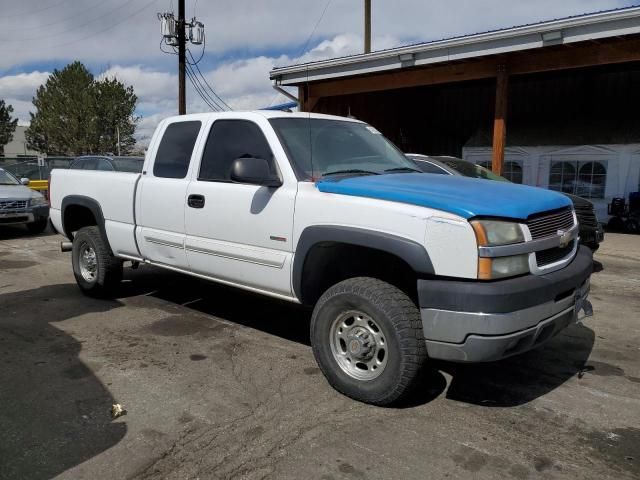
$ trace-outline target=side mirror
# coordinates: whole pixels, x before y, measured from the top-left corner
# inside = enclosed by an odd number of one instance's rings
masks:
[[[28,186],[30,181],[30,179],[25,177],[24,178],[20,178],[22,179],[20,180],[22,185]]]
[[[259,185],[269,187],[281,187],[282,181],[276,176],[271,174],[268,162],[264,159],[251,157],[243,157],[235,159],[232,164],[230,177],[233,182]]]

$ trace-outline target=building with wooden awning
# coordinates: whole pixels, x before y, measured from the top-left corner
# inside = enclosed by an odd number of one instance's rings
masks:
[[[495,172],[511,174],[510,149],[522,154],[522,147],[552,147],[553,151],[570,152],[575,147],[594,146],[594,154],[608,146],[624,146],[625,170],[604,159],[610,178],[600,178],[601,169],[588,165],[591,181],[612,184],[611,191],[590,186],[585,196],[606,199],[640,189],[640,6],[600,12],[373,52],[297,65],[274,68],[269,74],[275,87],[297,87],[300,110],[356,117],[373,125],[405,151],[435,155],[473,156],[476,161],[489,162]],[[572,177],[571,164],[553,168],[550,163],[521,161],[519,178],[526,183],[580,193],[581,178],[590,150],[584,150],[586,157],[576,162]]]

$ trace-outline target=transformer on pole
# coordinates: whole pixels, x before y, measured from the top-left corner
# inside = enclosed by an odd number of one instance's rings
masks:
[[[185,84],[186,56],[186,43],[187,41],[195,45],[202,45],[205,40],[204,24],[193,17],[190,23],[185,21],[185,0],[178,0],[178,18],[176,19],[173,12],[166,12],[158,13],[162,38],[161,42],[173,48],[177,47],[179,74],[178,110],[180,115],[186,114],[186,88]]]

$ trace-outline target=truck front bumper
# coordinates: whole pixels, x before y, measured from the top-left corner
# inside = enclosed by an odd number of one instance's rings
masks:
[[[591,251],[585,247],[580,247],[574,260],[561,270],[541,276],[532,275],[490,282],[434,280],[418,280],[418,289],[423,327],[429,357],[460,362],[484,362],[497,360],[526,351],[543,343],[577,320],[580,309],[591,310],[587,300],[593,263]]]

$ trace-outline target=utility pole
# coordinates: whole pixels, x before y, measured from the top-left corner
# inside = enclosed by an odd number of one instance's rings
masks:
[[[178,90],[178,113],[182,115],[186,114],[186,83],[185,78],[187,66],[186,63],[186,45],[187,41],[194,45],[203,45],[204,41],[204,23],[197,21],[194,16],[190,22],[185,22],[185,0],[178,0],[178,17],[176,21],[173,11],[160,13],[157,14],[160,21],[162,38],[160,48],[165,53],[173,53],[178,55],[178,77],[179,81]],[[163,50],[163,45],[170,47],[172,51]]]
[[[179,75],[179,88],[178,97],[179,115],[183,115],[186,114],[186,96],[185,73],[186,54],[185,21],[185,0],[178,0],[178,17],[177,28]]]
[[[365,0],[364,9],[364,53],[371,53],[371,0]]]

